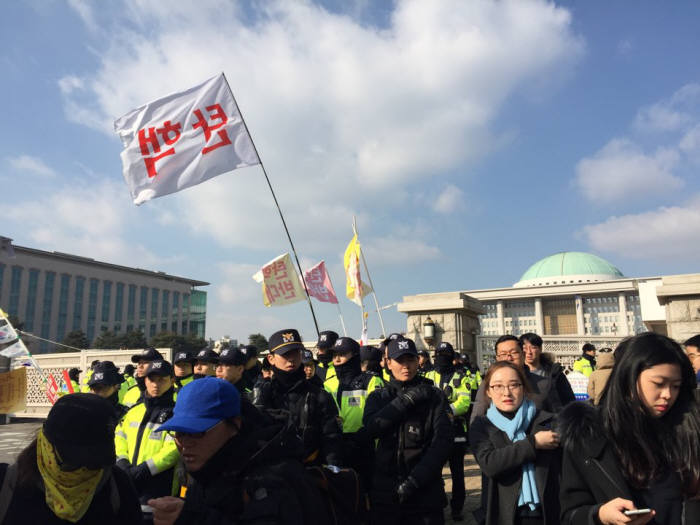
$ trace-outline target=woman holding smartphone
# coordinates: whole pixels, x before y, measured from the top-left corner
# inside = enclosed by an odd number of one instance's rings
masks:
[[[697,513],[700,493],[700,413],[694,395],[695,379],[691,365],[678,344],[665,336],[646,332],[623,341],[626,350],[613,369],[598,408],[577,402],[560,413],[560,431],[564,451],[561,490],[562,521],[565,525],[612,524],[642,525],[648,523],[663,525],[700,523]]]
[[[543,524],[550,525],[559,523],[558,489],[560,460],[557,434],[551,430],[554,415],[536,409],[534,403],[525,396],[530,390],[522,369],[507,361],[500,361],[490,367],[484,379],[484,391],[490,400],[490,405],[485,416],[476,417],[470,426],[469,439],[474,455],[484,474],[489,478],[486,511],[486,525],[530,525]]]

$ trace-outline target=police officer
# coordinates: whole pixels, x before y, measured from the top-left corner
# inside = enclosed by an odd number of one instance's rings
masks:
[[[318,365],[316,368],[316,373],[323,382],[335,373],[332,362],[332,356],[331,349],[337,340],[339,336],[335,331],[321,331],[319,335],[316,347],[317,351],[317,357]]]
[[[162,355],[153,347],[148,347],[138,354],[131,355],[131,361],[136,364],[135,385],[129,389],[123,397],[121,403],[128,408],[133,406],[142,399],[145,388],[145,372],[151,362],[163,359]]]
[[[444,523],[443,511],[446,501],[442,478],[442,467],[447,460],[454,435],[452,425],[448,416],[450,409],[444,394],[432,385],[431,381],[418,375],[418,358],[415,345],[412,340],[401,337],[391,341],[388,346],[388,366],[393,374],[389,384],[374,391],[367,399],[363,420],[369,436],[377,439],[373,481],[370,497],[372,504],[370,522],[383,525],[415,524],[428,525]]]
[[[354,339],[347,337],[341,337],[336,342],[332,350],[335,375],[324,382],[324,388],[333,396],[341,419],[344,442],[345,462],[356,470],[362,478],[365,486],[369,487],[371,483],[373,456],[373,448],[371,439],[361,430],[362,424],[362,419],[367,398],[376,388],[384,386],[384,381],[378,376],[369,372],[361,372],[360,346]]]
[[[301,353],[304,349],[299,333],[294,329],[286,329],[273,333],[269,339],[270,351],[269,360],[273,370],[272,378],[268,381],[260,381],[254,390],[253,403],[273,417],[283,419],[295,425],[302,439],[304,447],[304,463],[312,464],[342,465],[342,438],[336,405],[331,396],[323,388],[306,379],[301,364]]]
[[[70,368],[68,372],[69,381],[72,388],[72,393],[77,393],[81,392],[79,381],[79,375],[81,370],[77,368]],[[65,395],[71,393],[69,388],[67,384],[62,385],[62,390],[58,395]]]
[[[323,383],[318,375],[316,375],[316,366],[317,364],[311,351],[305,349],[302,353],[302,366],[304,370],[305,376],[307,380],[312,381],[319,385],[323,386]]]
[[[223,379],[234,385],[242,396],[251,394],[252,390],[248,389],[243,378],[246,364],[248,360],[247,351],[244,347],[226,347],[221,350],[218,363],[216,367],[216,377]]]
[[[573,371],[579,372],[583,374],[588,378],[596,368],[596,349],[594,345],[590,343],[585,343],[582,348],[582,356],[573,363]]]
[[[134,378],[135,368],[132,364],[128,364],[124,366],[122,374],[128,387],[129,388],[137,383]]]
[[[117,421],[121,420],[128,410],[124,405],[120,403],[119,395],[120,391],[120,386],[124,383],[124,379],[112,361],[102,361],[93,366],[93,373],[88,383],[91,392],[108,400],[113,406]]]
[[[175,383],[174,387],[176,392],[179,392],[179,390],[194,379],[194,374],[193,370],[195,359],[191,352],[184,350],[179,350],[174,355],[173,360],[175,379]]]
[[[216,366],[219,360],[219,355],[213,350],[209,348],[203,348],[195,355],[194,374],[194,379],[198,379],[209,376],[214,377],[216,376]]]
[[[93,372],[93,368],[100,360],[92,360],[90,367],[86,372],[81,381],[80,392],[85,393],[89,393],[90,389],[88,385],[89,380]]]
[[[382,377],[383,367],[382,369],[383,356],[381,350],[373,346],[367,345],[361,347],[360,352],[361,368],[363,372],[369,372],[377,376]]]
[[[179,454],[172,436],[167,433],[155,430],[171,417],[174,404],[174,378],[172,365],[165,360],[151,361],[144,374],[145,396],[125,414],[115,433],[115,447],[117,458],[117,464],[129,474],[143,504],[150,498],[170,495],[173,491],[173,469],[179,459]]]
[[[387,384],[391,378],[391,372],[387,364],[388,358],[388,346],[391,341],[403,337],[400,333],[392,333],[385,339],[379,344],[379,349],[382,354],[382,359],[381,363],[382,371],[382,378]]]
[[[426,378],[432,380],[435,385],[443,391],[450,405],[452,419],[455,435],[448,462],[452,479],[452,497],[450,503],[453,520],[460,521],[464,518],[462,513],[465,497],[464,470],[464,457],[466,452],[467,430],[467,416],[471,402],[471,381],[464,372],[455,366],[455,352],[450,342],[441,342],[435,351],[435,358],[434,369],[425,374]]]
[[[433,370],[433,366],[428,353],[425,349],[418,351],[419,363],[419,373],[423,375],[432,370]]]
[[[245,369],[243,375],[244,384],[246,389],[252,390],[259,379],[261,379],[261,375],[262,365],[258,359],[258,350],[256,346],[252,345],[242,345],[243,354],[247,356],[247,361],[245,365]]]

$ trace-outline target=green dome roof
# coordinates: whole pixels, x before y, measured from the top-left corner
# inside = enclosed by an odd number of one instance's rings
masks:
[[[522,276],[520,280],[514,287],[537,286],[602,281],[624,278],[622,272],[607,261],[593,254],[581,252],[560,252],[542,259],[533,264]]]

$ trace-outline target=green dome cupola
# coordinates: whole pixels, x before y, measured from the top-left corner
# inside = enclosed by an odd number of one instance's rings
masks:
[[[532,265],[513,286],[522,287],[574,284],[604,281],[625,278],[620,270],[602,258],[592,254],[583,252],[561,252],[541,259]]]

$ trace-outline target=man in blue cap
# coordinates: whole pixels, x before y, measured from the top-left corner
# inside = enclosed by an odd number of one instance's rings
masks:
[[[323,524],[327,520],[318,503],[320,496],[316,490],[306,479],[300,457],[302,445],[292,429],[280,424],[257,426],[241,414],[239,390],[223,379],[208,377],[186,385],[179,394],[172,418],[157,430],[172,432],[183,461],[186,474],[180,480],[180,498],[166,497],[149,500],[148,504],[154,509],[154,523],[159,525],[217,524],[237,523],[244,517],[246,523],[308,523]]]

